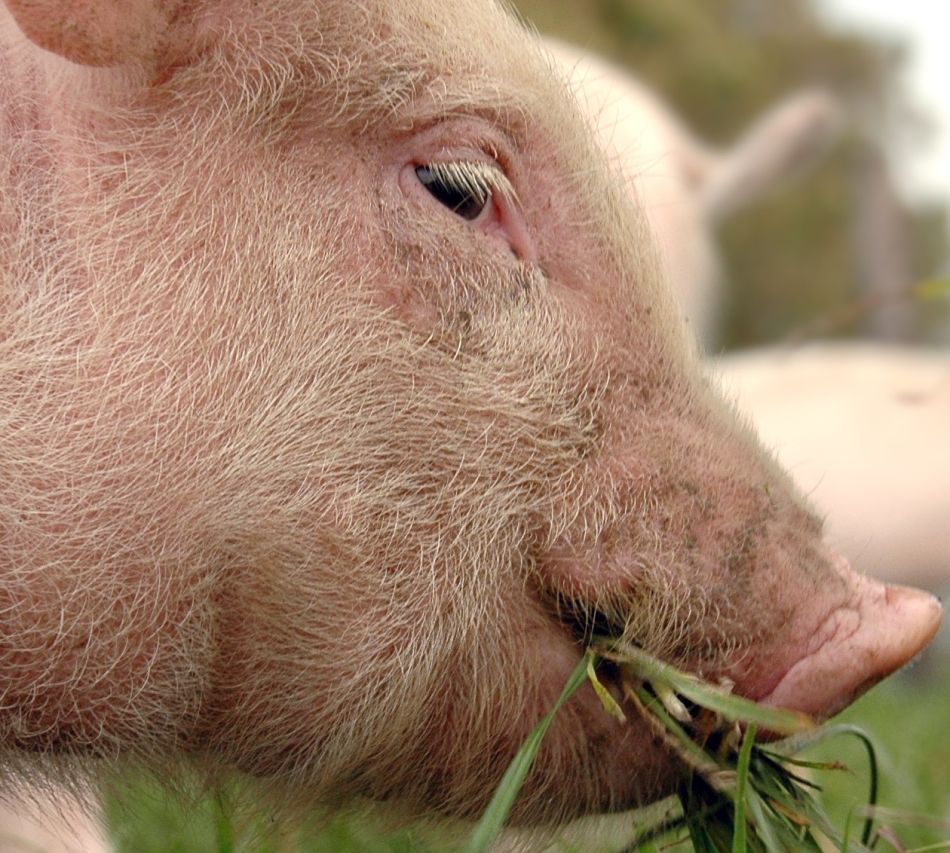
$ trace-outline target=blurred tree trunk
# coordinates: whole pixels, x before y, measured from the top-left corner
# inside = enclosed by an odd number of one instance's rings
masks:
[[[867,336],[889,341],[908,341],[913,337],[915,312],[911,297],[913,280],[910,238],[910,224],[906,209],[898,197],[886,162],[881,152],[874,145],[868,145],[855,162],[854,222],[853,239],[861,302],[869,307],[864,325]]]

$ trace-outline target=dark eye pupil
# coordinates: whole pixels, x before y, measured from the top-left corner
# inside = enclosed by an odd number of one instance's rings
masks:
[[[480,198],[469,189],[458,187],[448,182],[433,170],[425,166],[418,166],[415,171],[419,180],[435,199],[458,215],[467,220],[474,220],[481,214],[487,203],[487,199]]]

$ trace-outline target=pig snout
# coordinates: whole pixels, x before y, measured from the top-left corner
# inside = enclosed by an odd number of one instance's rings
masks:
[[[658,550],[649,569],[642,564],[643,546],[610,549],[601,544],[582,555],[561,549],[554,552],[549,569],[558,593],[560,617],[583,646],[593,637],[624,637],[712,680],[724,677],[733,682],[737,693],[766,704],[801,711],[821,721],[835,714],[883,678],[909,662],[931,642],[941,623],[941,603],[931,594],[911,587],[886,585],[853,571],[846,559],[822,546],[803,548],[792,530],[804,522],[797,509],[786,512],[793,517],[772,522],[779,532],[764,530],[759,541],[735,547],[736,531],[725,524],[726,545],[717,545],[714,536],[700,532],[710,573],[701,584],[722,593],[684,594],[679,604],[670,593],[676,579],[650,577],[663,557]],[[734,622],[736,635],[727,640],[720,633],[713,645],[728,650],[724,658],[717,651],[705,659],[701,651],[711,645],[707,631],[727,633]],[[737,589],[729,587],[746,571],[749,582],[766,588],[736,600]],[[663,597],[641,591],[652,583],[664,589]],[[769,572],[756,563],[784,567],[783,572]],[[682,569],[673,564],[667,570],[671,576]],[[745,629],[750,633],[746,641],[738,635]],[[765,609],[764,615],[744,611]]]
[[[728,655],[705,658],[698,652],[708,644],[708,637],[685,630],[679,648],[663,646],[663,655],[711,681],[729,680],[735,693],[767,705],[803,712],[820,722],[838,712],[879,681],[912,660],[931,641],[941,622],[941,604],[930,594],[906,587],[886,586],[854,572],[842,557],[827,558],[834,575],[824,579],[822,592],[807,596],[797,583],[794,592],[800,606],[793,611],[777,600],[777,611],[788,614],[789,624],[771,624],[749,644],[737,639],[727,643]],[[572,576],[568,583],[574,597],[561,596],[558,616],[577,642],[560,646],[549,637],[538,654],[549,670],[565,678],[583,646],[594,636],[630,636],[641,645],[668,641],[676,616],[654,634],[650,630],[668,619],[669,602],[645,601],[634,588],[631,573],[609,567],[610,555],[601,547],[584,562],[560,550],[556,553],[558,572],[587,577],[587,584]],[[571,726],[581,726],[593,743],[605,745],[594,762],[606,785],[585,807],[597,811],[609,811],[656,797],[659,792],[672,790],[686,767],[638,728],[639,712],[632,706],[625,707],[628,722],[622,725],[608,719],[591,691],[576,698],[569,723],[554,727],[554,736],[569,742]],[[710,602],[700,620],[704,630],[721,630],[729,620],[718,612],[722,602]],[[622,690],[614,681],[616,674],[608,668],[600,677],[623,705]],[[747,598],[746,607],[764,607],[771,598],[781,599],[782,592],[774,589],[766,599]],[[653,624],[644,629],[642,621],[644,609],[653,616]],[[703,603],[694,601],[682,607],[697,614]],[[610,589],[618,598],[626,597],[625,607],[610,600]],[[763,729],[759,737],[767,739],[778,736]]]
[[[778,670],[756,698],[767,704],[802,711],[822,719],[835,714],[876,683],[908,662],[927,646],[938,630],[942,614],[940,602],[930,594],[914,588],[884,584],[854,572],[844,558],[839,558],[839,569],[849,585],[850,595],[848,602],[835,608],[818,626],[801,651],[802,655],[783,671]]]

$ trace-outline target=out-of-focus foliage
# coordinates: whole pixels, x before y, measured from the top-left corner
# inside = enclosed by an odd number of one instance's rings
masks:
[[[630,69],[656,88],[704,139],[727,145],[756,115],[790,91],[809,84],[823,84],[843,98],[854,120],[850,132],[817,171],[734,217],[721,232],[729,297],[721,343],[728,348],[801,335],[846,335],[867,332],[872,312],[881,308],[881,297],[870,295],[866,264],[869,238],[860,231],[860,210],[866,203],[869,139],[886,103],[892,115],[904,100],[897,79],[902,51],[899,45],[877,43],[825,31],[805,0],[553,0],[513,0],[522,15],[541,30],[584,46]],[[902,333],[920,336],[933,331],[935,306],[915,306],[909,293],[914,280],[934,277],[950,255],[946,209],[933,208],[914,211],[897,210],[903,257],[897,259],[905,280],[896,298],[910,318]]]

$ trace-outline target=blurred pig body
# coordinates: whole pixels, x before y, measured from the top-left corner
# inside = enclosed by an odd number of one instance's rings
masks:
[[[631,74],[573,45],[550,39],[545,43],[570,81],[579,105],[594,129],[596,138],[636,197],[654,232],[665,273],[682,311],[699,338],[710,348],[716,343],[722,301],[720,261],[714,231],[723,220],[806,170],[838,134],[842,120],[841,108],[828,93],[818,90],[798,92],[779,102],[756,120],[730,147],[720,150],[699,139],[660,96]]]
[[[29,803],[10,806],[0,802],[0,850],[4,853],[107,853],[114,849],[105,838],[98,821],[93,820],[78,804],[65,800],[61,794],[55,800],[32,796]]]
[[[726,392],[736,395],[739,408],[749,414],[762,437],[826,517],[827,539],[861,570],[892,582],[911,583],[936,592],[950,588],[950,536],[945,528],[950,511],[950,353],[936,349],[839,342],[814,343],[801,347],[777,347],[730,354],[716,360]]]
[[[929,596],[862,581],[821,543],[820,526],[790,483],[702,377],[655,266],[646,226],[602,162],[537,43],[492,3],[380,2],[32,2],[7,0],[2,24],[0,178],[0,765],[13,784],[85,759],[163,762],[181,753],[291,787],[301,799],[357,794],[465,816],[480,811],[519,743],[555,698],[596,625],[753,697],[826,715],[914,654],[935,632],[940,609]],[[611,721],[588,690],[559,714],[519,803],[520,820],[550,820],[649,801],[675,786],[680,766],[644,729]]]

